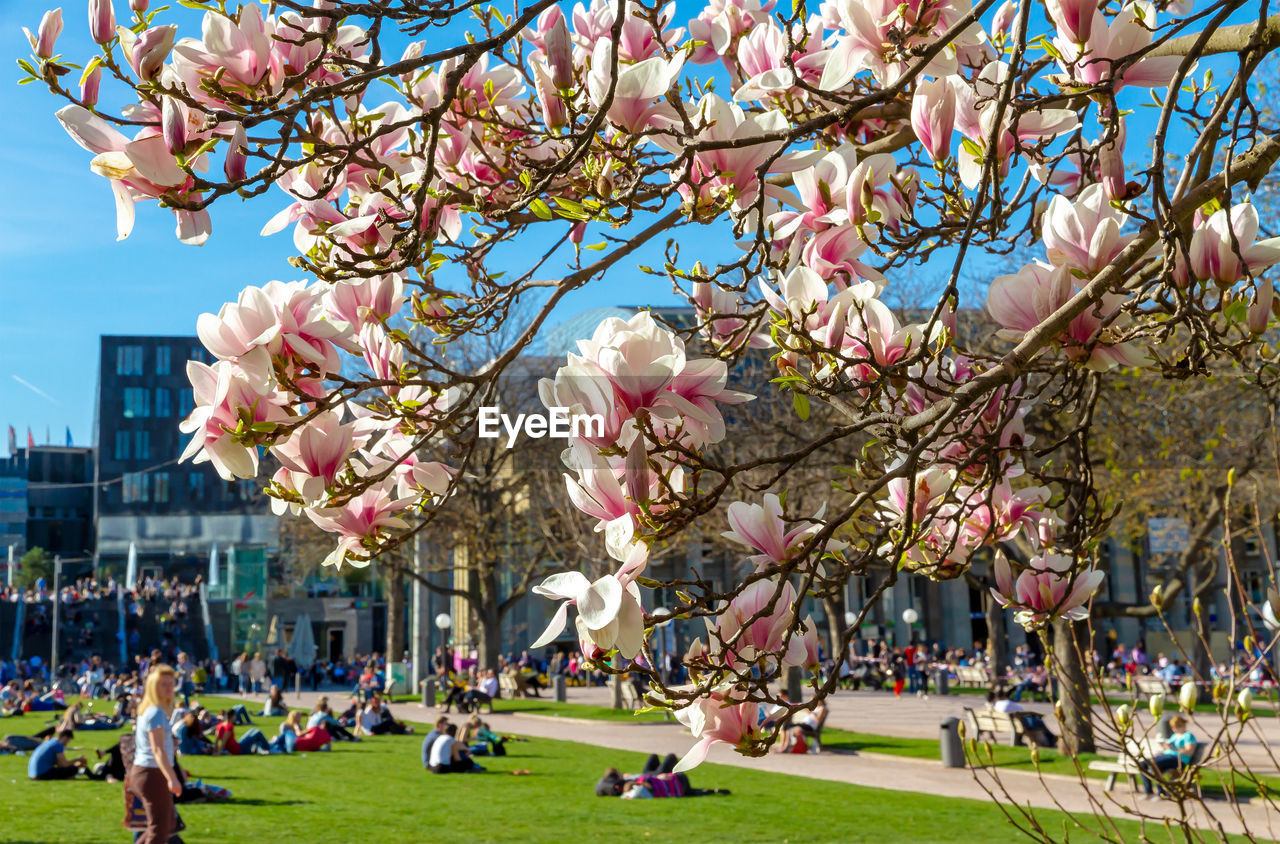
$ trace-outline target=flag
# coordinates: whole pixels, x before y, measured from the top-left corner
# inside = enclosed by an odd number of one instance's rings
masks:
[[[74,444],[72,434],[68,425],[66,428],[66,446],[71,448]]]
[[[16,432],[12,424],[8,428],[8,451],[11,456],[17,453]]]
[[[28,427],[28,437],[27,435],[28,448],[34,448],[35,444],[33,436],[30,427]]]

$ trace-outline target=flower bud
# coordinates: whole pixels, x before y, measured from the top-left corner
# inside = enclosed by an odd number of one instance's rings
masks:
[[[552,85],[551,80],[541,62],[535,60],[530,63],[534,78],[537,97],[542,109],[543,120],[549,130],[557,132],[569,123],[569,119],[567,107],[564,100]]]
[[[950,155],[952,135],[955,126],[956,108],[956,95],[954,87],[944,78],[920,82],[912,99],[910,116],[912,128],[929,156],[935,162],[943,160]]]
[[[1132,710],[1130,704],[1122,704],[1115,709],[1114,718],[1117,725],[1122,731],[1127,729],[1131,722]]]
[[[546,33],[544,41],[547,60],[551,73],[551,81],[557,89],[565,89],[571,87],[573,80],[572,44],[564,17],[560,15]]]
[[[1253,693],[1250,689],[1246,688],[1238,692],[1237,701],[1237,713],[1241,720],[1246,720],[1252,714]]]
[[[1252,302],[1249,306],[1247,313],[1247,321],[1250,331],[1257,336],[1266,331],[1271,314],[1274,297],[1274,288],[1270,281],[1265,279],[1260,279],[1257,283],[1257,288]]]
[[[1163,609],[1164,591],[1163,584],[1157,584],[1152,590],[1150,594],[1150,604],[1158,610]]]
[[[1189,712],[1193,711],[1198,701],[1199,695],[1198,687],[1193,681],[1188,681],[1181,686],[1179,697],[1180,706],[1184,711]]]
[[[1155,693],[1150,696],[1148,707],[1151,714],[1154,718],[1159,719],[1162,715],[1165,703],[1165,695],[1162,693]]]
[[[581,244],[585,236],[586,228],[586,221],[580,221],[571,229],[569,237],[570,241],[576,245]]]
[[[88,7],[88,13],[90,33],[94,41],[99,44],[107,44],[115,37],[116,19],[112,0],[89,0]]]
[[[1006,0],[997,10],[993,18],[990,31],[993,35],[1002,32],[1007,33],[1011,31],[1015,19],[1016,7],[1012,0]]]
[[[149,0],[130,0],[129,4],[131,10],[141,14],[146,12],[149,6]]]
[[[176,25],[171,24],[150,28],[138,35],[132,46],[128,56],[131,66],[141,80],[150,81],[158,74],[168,56],[173,45],[177,29]]]
[[[54,54],[55,44],[63,29],[62,12],[61,7],[45,12],[38,28],[36,36],[33,38],[27,33],[36,56],[43,59],[50,59]]]
[[[595,187],[596,193],[601,199],[608,200],[612,198],[615,187],[615,182],[613,174],[615,166],[611,158],[602,168],[596,180]]]
[[[224,172],[229,182],[237,182],[246,179],[247,158],[246,133],[243,124],[237,124],[229,142],[224,164]]]
[[[172,97],[164,97],[162,101],[162,134],[167,147],[171,153],[179,154],[185,149],[187,141],[187,110],[184,104]]]
[[[91,108],[96,105],[98,99],[102,70],[100,66],[95,66],[85,78],[81,86],[81,104],[87,108]]]
[[[1097,8],[1096,0],[1046,0],[1047,9],[1050,17],[1061,34],[1068,40],[1076,44],[1086,44],[1090,39],[1094,18]]]

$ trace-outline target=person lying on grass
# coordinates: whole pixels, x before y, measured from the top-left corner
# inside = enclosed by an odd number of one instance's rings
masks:
[[[621,774],[617,768],[608,768],[601,780],[597,782],[595,789],[596,796],[617,796],[627,799],[645,799],[675,797],[687,797],[730,793],[728,789],[698,789],[692,787],[685,773],[671,773],[678,761],[674,754],[669,754],[662,760],[655,754],[650,754],[641,774]]]

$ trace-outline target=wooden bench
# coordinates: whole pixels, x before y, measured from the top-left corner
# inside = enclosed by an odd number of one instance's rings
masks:
[[[637,692],[634,684],[625,678],[621,678],[619,682],[621,690],[622,704],[627,708],[633,710],[642,708],[645,704],[640,696]]]
[[[990,685],[990,679],[987,671],[984,667],[974,666],[958,666],[956,670],[957,682],[961,687],[984,688]]]
[[[512,699],[525,696],[524,692],[518,683],[514,675],[506,673],[499,675],[499,684],[500,696]]]
[[[1162,678],[1152,675],[1134,677],[1134,685],[1138,694],[1146,696],[1157,694],[1171,694],[1168,684]]]
[[[1007,737],[1007,744],[1014,746],[1018,745],[1024,735],[1023,723],[1007,713],[988,708],[979,710],[965,707],[966,716],[973,737],[981,741],[985,733],[993,742],[999,741],[1001,736]]]
[[[1139,778],[1144,774],[1136,758],[1131,755],[1111,760],[1097,760],[1089,763],[1088,770],[1104,772],[1108,774],[1104,786],[1104,792],[1113,789],[1119,776],[1123,775],[1128,779],[1131,790],[1137,791]],[[1202,795],[1200,780],[1200,773],[1204,766],[1203,759],[1206,749],[1205,742],[1198,742],[1189,765],[1183,766],[1192,769],[1191,773],[1198,797]],[[1144,757],[1150,754],[1150,750],[1143,750],[1139,753]]]

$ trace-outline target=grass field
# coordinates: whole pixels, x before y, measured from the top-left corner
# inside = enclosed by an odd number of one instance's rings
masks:
[[[695,786],[730,788],[732,795],[681,800],[629,801],[593,797],[592,785],[608,766],[637,771],[644,756],[569,742],[536,739],[513,744],[507,757],[481,761],[490,769],[486,774],[435,776],[420,768],[419,735],[375,737],[359,744],[337,744],[333,752],[263,757],[188,758],[183,761],[193,774],[231,789],[235,796],[226,803],[182,806],[187,842],[348,842],[489,841],[642,840],[842,842],[1009,841],[1017,837],[997,807],[975,801],[865,788],[707,763],[691,774]],[[0,839],[9,842],[125,842],[120,785],[94,782],[32,782],[26,779],[26,757],[4,756],[0,760]],[[79,732],[73,745],[88,753],[115,742],[115,732]],[[33,732],[44,723],[38,715],[0,721],[4,732]],[[280,719],[255,718],[255,725],[274,735]],[[1055,824],[1070,823],[1065,815],[1044,812]],[[532,769],[532,776],[510,776],[515,769]],[[218,706],[218,699],[204,698],[205,705]],[[1137,826],[1127,828],[1137,841]]]

